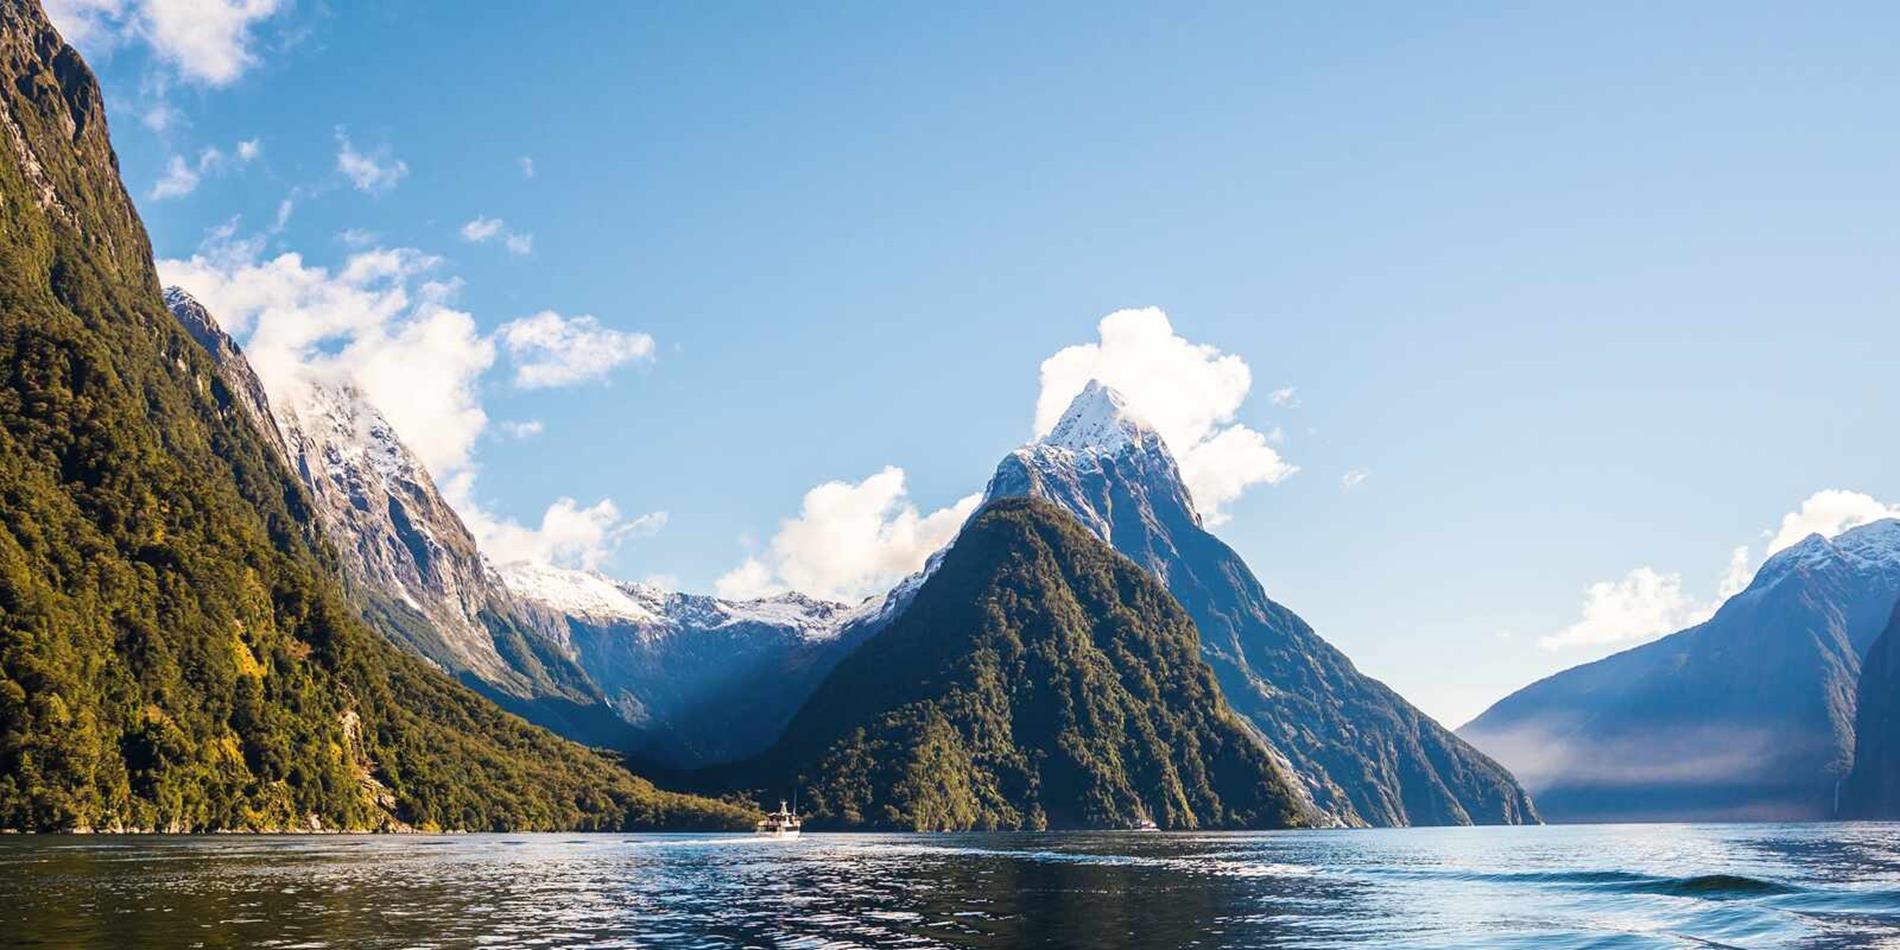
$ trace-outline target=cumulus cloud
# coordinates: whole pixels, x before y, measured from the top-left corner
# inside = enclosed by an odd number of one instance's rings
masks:
[[[1269,401],[1276,406],[1286,408],[1296,408],[1299,404],[1295,387],[1287,386],[1272,391],[1269,395]]]
[[[982,497],[972,494],[925,515],[908,499],[904,471],[891,465],[857,483],[833,480],[806,492],[798,515],[783,522],[765,550],[717,580],[718,596],[736,599],[764,596],[790,589],[815,597],[851,602],[882,591],[922,567],[929,556],[951,540]]]
[[[479,332],[472,315],[446,305],[441,295],[421,293],[421,278],[441,265],[439,258],[408,248],[376,248],[352,253],[336,270],[306,263],[297,252],[261,259],[256,242],[216,242],[189,259],[158,262],[165,283],[181,285],[197,296],[242,343],[274,402],[299,405],[313,382],[347,381],[356,385],[386,416],[434,475],[443,479],[469,464],[475,440],[487,421],[477,399],[476,381],[495,361],[495,346]]]
[[[504,434],[512,438],[519,439],[531,438],[540,434],[544,431],[544,424],[539,420],[527,420],[525,421],[503,421],[500,425]]]
[[[255,27],[290,5],[284,0],[48,0],[45,10],[67,41],[93,51],[106,50],[126,41],[145,42],[160,61],[187,80],[210,86],[227,86],[259,62]]]
[[[496,333],[515,367],[514,385],[522,389],[552,388],[605,379],[614,369],[629,363],[652,360],[656,346],[652,337],[644,333],[621,331],[603,326],[592,316],[584,315],[568,318],[550,310],[504,324]]]
[[[393,157],[387,145],[368,152],[358,150],[342,128],[337,128],[336,135],[338,143],[337,168],[357,190],[371,194],[380,194],[393,189],[409,170],[405,162]]]
[[[1619,580],[1595,582],[1586,590],[1581,619],[1560,631],[1539,639],[1539,645],[1548,650],[1646,640],[1682,629],[1706,618],[1708,610],[1684,591],[1681,574],[1663,574],[1646,565],[1631,571]]]
[[[497,362],[496,337],[482,333],[473,315],[453,305],[461,282],[440,276],[441,259],[411,248],[368,247],[353,251],[335,268],[311,264],[295,252],[263,257],[261,240],[242,240],[226,225],[189,259],[158,261],[161,279],[192,291],[242,344],[275,405],[302,406],[315,383],[349,383],[378,408],[426,467],[486,551],[497,560],[524,559],[591,567],[603,562],[623,541],[657,531],[666,521],[663,512],[627,518],[610,498],[586,507],[568,497],[556,501],[531,528],[490,511],[477,500],[475,450],[490,421],[481,403],[480,380]],[[518,438],[533,434],[540,423],[518,423],[503,429]]]
[[[1636,644],[1706,621],[1725,600],[1745,590],[1764,560],[1815,533],[1827,538],[1881,519],[1900,517],[1900,506],[1884,503],[1865,493],[1830,488],[1810,495],[1797,509],[1781,517],[1778,527],[1762,533],[1769,540],[1758,559],[1748,544],[1732,547],[1711,599],[1703,600],[1687,592],[1680,573],[1665,573],[1648,566],[1639,567],[1618,580],[1597,582],[1586,588],[1582,619],[1560,631],[1539,639],[1539,645],[1550,650],[1589,646]]]
[[[1156,429],[1173,452],[1198,510],[1211,525],[1224,520],[1223,507],[1254,485],[1276,483],[1298,471],[1271,446],[1269,438],[1233,420],[1253,385],[1250,369],[1240,357],[1178,336],[1165,313],[1157,308],[1121,310],[1103,317],[1098,326],[1099,341],[1064,348],[1041,363],[1041,391],[1036,405],[1035,430],[1039,437],[1053,428],[1072,399],[1093,378],[1119,391],[1133,410]]]
[[[1343,473],[1341,480],[1343,487],[1349,489],[1355,488],[1364,483],[1370,476],[1369,470],[1362,468],[1356,468]]]
[[[528,561],[587,570],[599,569],[627,540],[654,535],[666,525],[668,514],[662,510],[625,519],[612,499],[584,507],[571,498],[562,497],[546,509],[538,526],[530,528],[508,519],[493,516],[476,504],[467,506],[474,516],[463,515],[480,548],[493,560],[500,562]]]
[[[1804,501],[1798,509],[1783,516],[1778,529],[1767,544],[1765,556],[1770,556],[1801,541],[1813,533],[1830,538],[1852,528],[1883,519],[1900,517],[1900,506],[1886,504],[1865,493],[1836,489],[1818,491]]]

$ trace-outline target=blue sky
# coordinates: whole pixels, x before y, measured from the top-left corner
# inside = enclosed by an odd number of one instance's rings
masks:
[[[1524,682],[1692,621],[1818,491],[1790,525],[1835,530],[1900,502],[1900,401],[1892,398],[1900,274],[1897,10],[1872,3],[1813,11],[1742,4],[1194,6],[851,4],[816,10],[731,5],[303,3],[211,0],[63,0],[54,11],[102,75],[122,167],[168,272],[211,282],[242,337],[272,320],[305,321],[291,362],[375,352],[388,411],[495,544],[708,590],[752,559],[760,582],[858,584],[926,545],[1008,449],[1033,435],[1041,364],[1121,308],[1161,307],[1179,338],[1245,361],[1252,387],[1217,427],[1247,426],[1293,471],[1225,502],[1219,533],[1245,555],[1269,590],[1370,671],[1452,725]],[[802,509],[812,531],[836,515],[869,540],[840,580],[780,526]],[[307,330],[352,306],[390,308],[334,337]]]

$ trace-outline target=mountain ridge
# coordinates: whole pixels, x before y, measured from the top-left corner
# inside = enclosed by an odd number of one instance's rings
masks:
[[[1855,749],[1855,710],[1863,656],[1885,627],[1900,595],[1900,521],[1884,519],[1827,538],[1814,534],[1769,558],[1745,587],[1700,624],[1541,679],[1500,700],[1459,731],[1512,766],[1554,818],[1561,820],[1785,820],[1825,818],[1834,815],[1836,783],[1849,772]]]
[[[1535,822],[1539,812],[1507,770],[1358,669],[1291,611],[1271,600],[1237,553],[1206,530],[1163,438],[1139,419],[1119,410],[1126,404],[1101,383],[1090,381],[1049,435],[1012,451],[996,469],[985,498],[1028,496],[1051,500],[1075,516],[1087,529],[1160,579],[1195,620],[1203,653],[1230,703],[1288,757],[1317,804],[1346,822],[1383,825]]]
[[[728,804],[660,791],[595,753],[520,722],[371,634],[351,612],[310,515],[309,500],[203,349],[165,305],[152,264],[151,245],[118,175],[98,86],[83,59],[59,37],[35,2],[0,3],[0,182],[0,565],[0,827],[18,830],[311,830],[315,829],[731,827],[748,813]]]
[[[801,789],[816,826],[930,830],[1137,827],[1150,822],[1164,828],[1284,827],[1317,821],[1312,805],[1273,748],[1228,708],[1198,649],[1194,623],[1157,581],[1083,528],[1066,511],[1036,498],[988,501],[972,518],[910,604],[888,627],[841,660],[800,709],[778,742],[756,760],[713,773],[708,780],[750,787],[761,777]]]

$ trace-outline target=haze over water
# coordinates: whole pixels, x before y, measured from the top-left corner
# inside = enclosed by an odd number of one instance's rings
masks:
[[[1900,940],[1900,834],[1888,824],[1520,827],[1224,834],[811,835],[793,842],[745,836],[493,835],[422,837],[9,838],[0,841],[0,942],[25,946],[214,947],[692,946],[964,947],[1039,946],[1702,946],[1793,947],[1873,946]]]

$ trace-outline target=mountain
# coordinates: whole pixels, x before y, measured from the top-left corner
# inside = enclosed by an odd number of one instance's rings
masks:
[[[800,709],[777,744],[759,759],[725,773],[743,783],[776,782],[797,790],[815,825],[933,830],[1138,826],[1147,820],[1166,828],[1284,827],[1313,821],[1312,804],[1266,742],[1227,706],[1199,650],[1193,621],[1152,577],[1088,533],[1060,508],[1032,499],[1000,499],[975,514],[910,603],[888,626],[842,659]]]
[[[347,383],[312,381],[290,388],[274,407],[245,355],[206,308],[181,287],[164,294],[175,317],[210,356],[247,420],[296,474],[310,495],[315,520],[338,553],[359,609],[374,628],[518,714],[576,740],[614,748],[661,769],[686,769],[755,754],[769,744],[832,663],[875,630],[910,588],[853,607],[790,594],[737,602],[615,581],[591,572],[527,563],[490,566],[464,523],[441,496],[430,474],[371,403]]]
[[[1893,820],[1900,817],[1900,607],[1896,608],[1883,632],[1870,647],[1863,662],[1857,690],[1854,759],[1852,769],[1840,790],[1839,817]]]
[[[616,581],[595,573],[518,562],[500,568],[507,586],[527,607],[533,628],[572,657],[634,731],[624,748],[638,760],[668,769],[688,769],[752,756],[770,744],[823,676],[845,654],[879,630],[908,600],[914,583],[853,606],[788,593],[769,598],[735,601]]]
[[[368,631],[350,607],[312,515],[311,500],[248,416],[253,410],[165,306],[153,268],[150,242],[120,180],[95,77],[33,2],[7,2],[0,9],[0,308],[0,826],[10,829],[611,828],[732,825],[747,813],[722,803],[659,791],[598,754],[521,722]]]
[[[221,329],[213,315],[184,288],[170,286],[164,293],[169,310],[206,351],[256,431],[271,444],[310,494],[316,521],[341,558],[350,592],[371,626],[522,717],[592,745],[624,747],[633,736],[578,665],[536,630],[534,622],[479,551],[472,534],[439,492],[430,474],[377,409],[347,382],[312,380],[283,388],[284,398],[274,405],[240,347]]]
[[[1318,806],[1345,823],[1387,826],[1535,822],[1539,815],[1509,772],[1368,676],[1288,609],[1271,600],[1241,557],[1202,526],[1172,455],[1158,433],[1140,421],[1115,391],[1092,380],[1045,439],[1018,448],[1003,460],[987,488],[988,498],[1035,497],[1055,503],[1074,515],[1086,528],[1162,581],[1199,628],[1201,654],[1217,676],[1228,703],[1257,727],[1289,760]]]
[[[1508,764],[1536,795],[1546,815],[1562,821],[1659,820],[1781,820],[1831,817],[1837,783],[1848,771],[1854,754],[1856,692],[1862,657],[1887,625],[1900,595],[1900,521],[1887,520],[1859,527],[1830,540],[1815,534],[1768,559],[1745,590],[1725,602],[1708,621],[1658,640],[1548,677],[1503,699],[1460,730],[1463,736]]]

